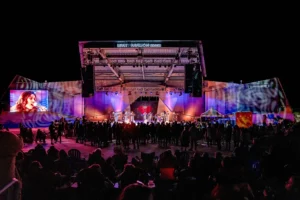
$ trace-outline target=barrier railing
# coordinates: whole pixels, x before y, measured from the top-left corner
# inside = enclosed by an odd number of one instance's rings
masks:
[[[19,184],[19,180],[15,178],[14,177],[12,181],[11,181],[2,188],[1,187],[0,194],[0,199],[2,199],[2,198],[6,200],[19,200],[20,198],[20,194],[19,192],[21,191],[17,192],[19,189],[18,187],[20,186]],[[16,189],[17,186],[18,189]]]

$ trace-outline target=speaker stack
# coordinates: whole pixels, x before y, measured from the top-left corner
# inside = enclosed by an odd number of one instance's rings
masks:
[[[82,73],[83,78],[82,89],[82,97],[89,97],[94,95],[94,66],[92,65],[87,65],[85,69],[83,67],[82,70],[83,70]]]
[[[202,74],[200,68],[200,64],[189,64],[185,65],[185,93],[189,93],[190,94],[194,97],[202,97]]]

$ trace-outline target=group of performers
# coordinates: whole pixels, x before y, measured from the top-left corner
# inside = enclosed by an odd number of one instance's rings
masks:
[[[144,112],[143,115],[143,121],[144,123],[148,123],[149,122],[150,123],[155,120],[154,117],[153,113],[151,112],[148,113]]]
[[[165,122],[177,121],[178,116],[179,115],[174,112],[170,114],[168,111],[164,111],[159,114],[154,114],[151,112],[147,113],[147,112],[142,113],[141,116],[143,122],[146,123],[150,123],[155,122],[153,123],[160,122],[158,123]],[[121,122],[128,123],[135,122],[135,118],[136,114],[132,111],[126,111],[122,112],[113,112],[110,119],[116,122],[123,121]]]
[[[154,117],[155,122],[170,122],[170,118],[169,120],[170,116],[170,113],[168,111],[164,111],[159,114],[156,114]]]
[[[135,115],[133,111],[129,112],[131,111],[125,111],[124,113],[120,112],[113,112],[112,115],[113,120],[116,122],[120,121],[119,119],[120,119],[121,116],[121,120],[122,121],[126,123],[130,123],[135,121],[134,118]]]

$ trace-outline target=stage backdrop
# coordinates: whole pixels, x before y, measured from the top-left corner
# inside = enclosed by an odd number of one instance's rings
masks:
[[[129,109],[129,98],[127,92],[123,91],[123,92],[118,91],[120,92],[95,92],[94,96],[92,97],[84,98],[84,115],[89,119],[93,121],[101,121],[110,118],[110,114],[113,112],[122,112]]]
[[[154,115],[157,113],[158,101],[136,101],[130,106],[131,108],[131,112],[132,110],[135,114],[135,120],[138,120],[143,121],[143,114],[144,112],[148,113],[152,112],[153,116]]]
[[[130,105],[134,103],[140,96],[146,96],[145,93],[135,92],[129,93],[127,91],[104,92],[100,91],[95,93],[94,97],[89,97],[84,99],[84,110],[85,116],[94,121],[108,119],[110,114],[113,112],[119,112],[127,110],[131,111]],[[172,93],[161,91],[158,96],[163,103],[158,103],[158,113],[165,111],[180,113],[180,114],[188,116],[186,120],[190,117],[199,116],[204,112],[204,97],[192,97],[188,94],[181,93]]]
[[[162,91],[159,96],[162,101],[166,107],[166,108],[162,105],[159,104],[159,112],[169,110],[170,112],[171,113],[176,112],[174,113],[178,113],[183,117],[179,120],[187,120],[187,121],[191,120],[195,117],[196,117],[200,116],[204,111],[205,113],[205,106],[204,102],[205,98],[205,94],[201,97],[191,97],[190,94],[186,93],[178,93],[180,92],[174,93],[166,92],[162,93]]]

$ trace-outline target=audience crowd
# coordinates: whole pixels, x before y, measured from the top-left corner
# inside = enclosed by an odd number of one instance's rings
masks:
[[[255,126],[245,129],[241,129],[228,123],[204,123],[200,124],[190,123],[176,123],[164,125],[148,124],[115,124],[111,126],[105,123],[95,123],[89,122],[73,124],[71,133],[66,125],[56,130],[54,126],[49,128],[52,146],[47,150],[42,146],[48,134],[41,131],[35,136],[39,139],[33,140],[34,135],[30,133],[30,129],[21,127],[20,139],[7,131],[1,129],[0,138],[0,190],[11,178],[15,177],[19,179],[20,199],[26,200],[47,199],[51,200],[58,199],[78,199],[82,200],[97,199],[150,199],[172,199],[176,200],[185,199],[212,199],[216,200],[263,199],[300,199],[300,141],[300,123],[283,122],[275,126],[271,125]],[[76,137],[76,141],[84,143],[91,141],[92,145],[96,146],[87,159],[81,158],[81,152],[77,149],[72,149],[67,152],[62,149],[57,149],[55,145],[56,139],[52,138],[55,131],[59,131],[62,136],[65,132],[67,137]],[[140,145],[150,145],[147,143],[159,143],[160,148],[167,148],[162,154],[140,152],[140,156],[128,160],[127,150],[132,147],[138,149]],[[201,151],[201,147],[196,148],[199,140],[205,140],[208,146],[216,146],[217,150],[213,157],[206,152]],[[106,148],[115,139],[114,155],[105,160],[101,148]],[[27,152],[22,152],[23,141],[31,143],[36,140],[36,147]],[[179,146],[175,152],[168,149],[170,145]],[[225,152],[231,152],[229,156],[224,156]],[[0,198],[4,198],[5,192]]]

